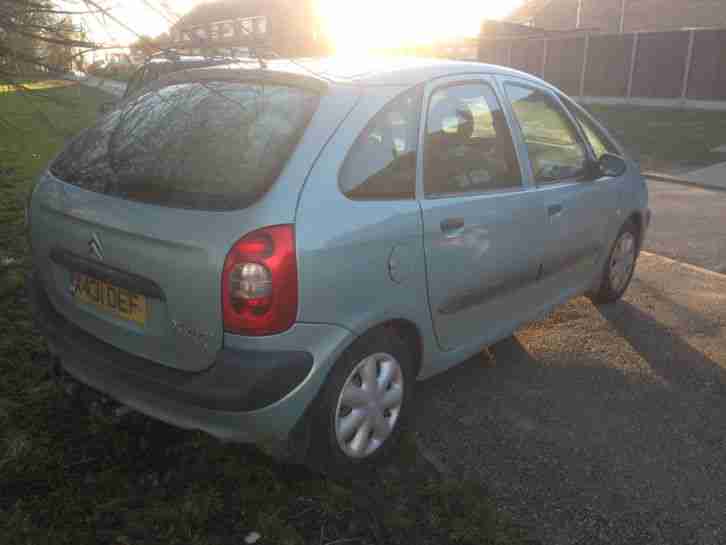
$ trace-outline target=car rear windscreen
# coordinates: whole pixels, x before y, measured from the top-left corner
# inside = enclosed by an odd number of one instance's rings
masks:
[[[293,151],[319,103],[319,93],[303,88],[269,83],[197,81],[172,85],[143,94],[102,118],[98,123],[75,138],[52,165],[51,172],[63,181],[97,192],[164,206],[213,210],[243,209],[258,199],[274,183]]]

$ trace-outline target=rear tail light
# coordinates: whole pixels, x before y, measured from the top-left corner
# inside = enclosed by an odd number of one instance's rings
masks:
[[[226,332],[254,336],[272,335],[286,330],[293,324],[297,314],[298,295],[297,290],[297,270],[295,248],[294,229],[292,225],[280,225],[257,230],[245,236],[233,245],[225,260],[222,281],[222,295],[224,328]]]

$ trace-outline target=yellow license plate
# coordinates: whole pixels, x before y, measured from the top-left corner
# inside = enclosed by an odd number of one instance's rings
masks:
[[[147,318],[147,302],[144,296],[77,272],[74,276],[75,297],[76,301],[93,305],[117,317],[134,322],[141,325],[145,325]]]

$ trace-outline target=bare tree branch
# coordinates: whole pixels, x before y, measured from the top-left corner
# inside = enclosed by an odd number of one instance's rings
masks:
[[[96,44],[90,42],[80,41],[63,38],[56,38],[39,33],[27,32],[18,28],[15,28],[11,30],[18,35],[23,36],[42,42],[64,46],[69,48],[78,47],[95,47]]]
[[[130,32],[138,38],[142,38],[142,34],[137,31],[131,27],[127,25],[122,21],[116,17],[112,15],[108,9],[104,8],[97,3],[93,0],[82,0],[90,9],[91,6],[96,9],[104,15],[129,32]]]

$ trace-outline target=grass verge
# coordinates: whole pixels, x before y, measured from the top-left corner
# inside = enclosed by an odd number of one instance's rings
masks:
[[[92,122],[98,107],[108,96],[92,88],[62,87],[44,89],[45,96],[31,96],[8,92],[0,95],[0,118],[17,127],[17,132],[0,131],[0,197],[0,368],[3,378],[0,382],[0,542],[5,545],[160,544],[239,544],[254,531],[260,534],[258,544],[334,544],[350,543],[511,544],[523,542],[523,534],[498,514],[480,486],[441,480],[417,451],[411,435],[407,439],[399,461],[372,483],[339,484],[300,469],[280,466],[251,447],[223,444],[201,433],[181,431],[135,414],[120,418],[107,411],[87,410],[89,403],[80,401],[91,392],[81,391],[81,398],[69,396],[48,374],[49,355],[32,325],[23,288],[24,272],[29,268],[23,234],[23,205],[32,181],[68,136]]]
[[[726,143],[726,112],[691,110],[678,110],[624,106],[587,105],[587,108],[611,130],[634,157],[639,159],[644,169],[667,170],[703,166],[726,160],[726,154],[715,153],[711,150]]]

